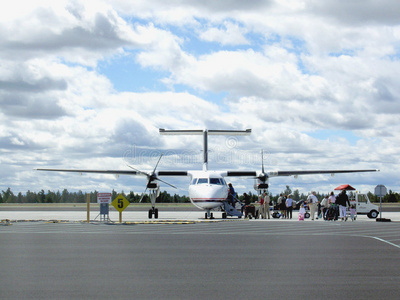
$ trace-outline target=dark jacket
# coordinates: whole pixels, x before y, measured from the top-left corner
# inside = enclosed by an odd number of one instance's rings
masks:
[[[344,206],[346,206],[347,203],[349,207],[350,205],[350,203],[348,197],[346,193],[340,193],[336,199],[336,204]]]

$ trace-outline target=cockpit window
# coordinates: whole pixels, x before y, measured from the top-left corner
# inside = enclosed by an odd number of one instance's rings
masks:
[[[221,185],[222,185],[222,183],[220,179],[221,178],[210,178],[210,184]]]
[[[197,181],[198,178],[194,178],[191,183],[193,185],[195,185]]]
[[[199,178],[197,182],[197,184],[208,184],[208,178]]]

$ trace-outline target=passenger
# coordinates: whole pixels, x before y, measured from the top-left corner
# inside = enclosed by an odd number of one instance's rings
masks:
[[[346,213],[346,209],[347,203],[349,207],[350,205],[350,203],[348,197],[346,193],[346,190],[342,190],[342,191],[338,196],[335,203],[339,205],[339,216],[343,222],[347,220]]]
[[[241,213],[243,214],[243,210],[244,212],[246,206],[250,205],[251,201],[250,196],[246,193],[244,193],[243,196],[244,204],[241,209]]]
[[[323,200],[322,200],[320,205],[319,214],[321,213],[322,216],[321,216],[325,221],[326,217],[326,213],[329,207],[329,197],[330,196],[326,195]]]
[[[283,199],[283,194],[281,193],[277,200],[277,202],[276,209],[279,210],[281,209],[282,202],[284,198]],[[281,216],[283,217],[282,213],[281,211]]]
[[[280,207],[282,219],[286,219],[286,195],[282,195],[280,206],[279,209]]]
[[[260,204],[258,212],[259,218],[264,218],[265,220],[264,204],[264,199],[263,194],[260,194],[259,199],[259,204]]]
[[[299,221],[304,221],[306,211],[303,203],[302,203],[299,210]]]
[[[264,210],[264,218],[265,220],[267,216],[269,220],[270,218],[270,198],[267,192],[264,192],[264,204],[263,202]]]
[[[329,199],[330,208],[332,209],[334,213],[333,214],[333,220],[337,220],[338,214],[338,208],[336,202],[336,196],[335,196],[333,191],[332,191],[328,199]]]
[[[356,208],[354,204],[350,207],[350,216],[352,221],[354,221],[356,218]]]
[[[337,204],[335,203],[336,201],[336,195],[335,197],[333,190],[330,194],[329,198],[327,199],[329,199],[329,203],[331,206]]]
[[[291,195],[288,195],[287,199],[286,200],[286,216],[288,219],[292,219],[293,202],[293,198],[292,200]]]
[[[228,203],[232,205],[232,207],[235,207],[235,198],[234,200],[235,195],[235,191],[231,183],[229,183],[228,186],[229,187],[228,192]]]
[[[316,192],[314,191],[313,190],[309,196],[308,195],[307,201],[310,210],[311,220],[314,220],[314,216],[317,209],[317,203],[319,202],[317,197],[316,196]]]

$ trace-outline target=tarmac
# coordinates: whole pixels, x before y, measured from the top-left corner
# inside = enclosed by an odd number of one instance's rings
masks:
[[[361,214],[354,222],[312,220],[298,221],[296,210],[293,214],[293,219],[254,219],[234,218],[222,219],[221,212],[214,212],[215,220],[204,219],[204,212],[184,209],[180,211],[159,207],[159,219],[148,219],[147,209],[122,211],[122,224],[119,223],[119,212],[112,210],[109,215],[110,221],[107,225],[100,222],[99,209],[92,209],[88,225],[86,211],[81,208],[53,208],[31,209],[6,208],[0,207],[0,252],[0,265],[3,275],[0,284],[0,299],[220,299],[396,299],[400,293],[398,263],[400,259],[400,212],[383,212],[383,218],[392,219],[387,223],[380,223]]]

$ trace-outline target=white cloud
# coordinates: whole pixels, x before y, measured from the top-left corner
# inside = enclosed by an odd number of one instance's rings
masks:
[[[223,27],[225,28],[214,28],[216,27],[208,28],[205,32],[200,33],[199,37],[204,40],[210,42],[215,42],[220,43],[223,45],[248,45],[249,43],[245,36],[246,30],[242,28],[237,24],[230,22],[224,22]]]
[[[178,1],[156,1],[16,1],[0,6],[0,153],[2,190],[10,186],[18,190],[81,188],[94,189],[98,185],[129,190],[132,183],[137,190],[141,185],[140,180],[85,176],[85,180],[79,177],[30,172],[31,168],[40,166],[92,168],[125,168],[125,156],[134,146],[143,149],[175,149],[200,155],[202,141],[196,137],[160,137],[157,128],[203,128],[254,129],[251,138],[238,138],[236,151],[256,158],[260,148],[268,149],[268,169],[382,168],[381,174],[331,177],[311,176],[294,181],[290,178],[271,180],[273,193],[282,190],[287,183],[308,191],[310,187],[328,189],[333,184],[344,180],[353,181],[364,187],[373,186],[378,178],[395,190],[400,188],[396,175],[399,158],[399,88],[397,83],[400,71],[398,45],[400,33],[398,16],[393,13],[398,4],[387,0],[384,5],[369,0],[357,7],[354,3],[299,1]],[[151,69],[162,89],[130,92],[116,90],[112,77],[99,73],[98,62],[124,56],[127,50],[134,58],[140,75]],[[217,160],[213,165],[225,168],[260,168],[257,159],[247,161],[231,157],[238,166]],[[226,149],[226,139],[210,139],[210,146],[215,154]],[[174,168],[176,153],[163,161],[163,168]],[[323,130],[335,132],[319,139],[312,134]],[[142,159],[139,168],[152,168],[154,162]],[[335,135],[338,131],[351,132],[355,139]],[[177,167],[196,167],[186,161]]]

